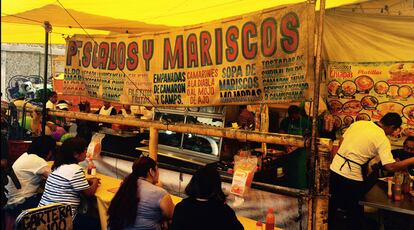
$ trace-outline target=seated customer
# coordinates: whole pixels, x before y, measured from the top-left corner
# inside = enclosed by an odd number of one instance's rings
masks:
[[[12,165],[13,170],[22,188],[17,189],[13,181],[8,176],[8,182],[5,188],[8,192],[6,194],[7,200],[7,208],[11,214],[18,216],[22,210],[37,207],[40,200],[41,196],[37,191],[41,183],[43,178],[47,178],[51,171],[51,170],[46,161],[50,158],[55,149],[56,143],[50,136],[42,136],[33,140],[26,153],[23,153]]]
[[[156,162],[149,157],[141,157],[133,162],[132,173],[125,178],[118,191],[115,195],[108,209],[108,229],[115,230],[123,229],[154,230],[160,230],[163,221],[171,219],[174,211],[174,205],[170,196],[167,191],[155,185],[158,181],[159,172]]]
[[[395,160],[396,159],[397,159],[401,161],[409,158],[414,157],[414,136],[410,136],[406,138],[403,144],[403,149],[398,149],[392,150],[392,154]],[[411,165],[406,168],[411,176],[414,176],[414,165]]]
[[[73,225],[75,229],[85,229],[86,225],[89,229],[99,229],[99,221],[81,214],[77,214],[77,209],[80,204],[80,193],[82,193],[86,196],[93,196],[97,189],[99,181],[97,178],[86,179],[83,168],[77,164],[86,159],[86,154],[87,142],[81,138],[77,137],[74,137],[63,142],[61,149],[59,154],[56,154],[56,158],[52,168],[52,172],[47,179],[44,193],[40,201],[39,206],[43,206],[55,203],[62,203],[71,205],[72,211],[72,215],[74,219]]]
[[[225,202],[225,196],[222,190],[220,177],[218,172],[214,166],[208,165],[198,170],[193,176],[185,190],[188,197],[184,199],[176,206],[173,217],[172,226],[172,230],[191,230],[195,229],[200,230],[223,229],[233,230],[244,229],[240,222],[238,220],[234,212]]]

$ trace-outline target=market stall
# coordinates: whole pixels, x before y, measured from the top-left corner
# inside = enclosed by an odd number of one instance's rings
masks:
[[[124,21],[114,23],[116,28],[105,28],[107,30],[135,34],[102,36],[94,35],[76,35],[67,40],[65,79],[62,92],[68,95],[79,95],[116,102],[152,106],[155,111],[154,120],[149,122],[139,120],[61,112],[50,112],[54,115],[100,122],[107,122],[149,129],[149,146],[145,150],[153,157],[163,161],[166,172],[175,174],[177,179],[171,183],[172,191],[180,192],[182,177],[188,178],[198,165],[220,160],[223,138],[236,139],[242,142],[253,141],[265,143],[305,147],[306,137],[267,133],[266,121],[267,104],[306,100],[319,97],[312,94],[314,90],[313,72],[314,42],[313,6],[299,4],[278,7],[197,25],[170,29],[166,32],[151,32],[137,35],[136,24],[126,31],[124,27],[116,25],[133,23]],[[374,69],[362,70],[368,65],[355,63],[362,61],[373,61],[370,57],[380,57],[376,54],[365,56],[356,45],[354,52],[348,52],[352,58],[344,58],[335,50],[344,45],[331,33],[336,33],[342,20],[355,15],[343,15],[331,10],[325,19],[324,52],[328,71],[326,83],[328,105],[335,118],[337,128],[342,129],[354,120],[375,118],[375,114],[394,109],[401,102],[410,107],[410,82],[398,82],[398,88],[392,88],[387,79],[373,79],[379,64],[372,64]],[[270,200],[278,200],[273,205],[283,218],[281,226],[289,228],[323,225],[323,211],[326,206],[327,191],[325,182],[329,163],[327,159],[330,142],[321,138],[317,143],[315,130],[312,149],[309,155],[311,176],[309,191],[305,185],[298,190],[279,186],[268,182],[254,181],[250,195],[235,201],[234,208],[239,212],[249,213],[259,220]],[[208,106],[229,106],[241,104],[260,104],[255,116],[259,118],[256,132],[228,128],[225,110],[201,111]],[[403,44],[399,57],[395,60],[393,54],[386,61],[397,61],[395,70],[385,70],[383,78],[387,78],[394,73],[403,75],[412,64],[406,57],[411,57],[410,42],[404,41],[405,37],[412,41],[408,35],[396,40]],[[130,162],[122,160],[111,151],[104,151],[99,161],[100,170],[121,175],[128,170]],[[259,151],[262,157],[268,153],[267,164],[274,165],[281,156],[263,146]],[[406,115],[407,125],[403,131],[409,132],[410,109],[403,106],[397,110]],[[123,155],[123,159],[135,159],[140,153],[132,149]],[[6,21],[17,23],[22,18],[8,16]],[[223,172],[223,179],[230,184],[232,175]],[[80,18],[89,16],[70,11],[73,17]],[[388,87],[390,92],[380,93],[381,84]],[[279,167],[267,174],[277,178]],[[392,93],[396,94],[390,106],[386,101]],[[317,59],[316,77],[318,76],[321,59]],[[153,26],[159,31],[163,31],[168,28],[161,26]],[[350,64],[332,62],[352,61],[351,67],[347,69]],[[93,24],[88,29],[104,29]],[[34,12],[26,12],[18,16],[25,17]],[[262,211],[252,214],[253,207]],[[223,7],[228,11],[237,7]],[[51,5],[37,10],[42,12]],[[266,204],[258,209],[257,203]],[[224,165],[223,170],[227,171],[229,165]],[[66,25],[64,20],[56,25]],[[126,135],[118,130],[118,136]],[[280,196],[273,193],[280,193],[289,196]],[[320,39],[318,49],[321,53]],[[384,95],[384,102],[379,98]]]

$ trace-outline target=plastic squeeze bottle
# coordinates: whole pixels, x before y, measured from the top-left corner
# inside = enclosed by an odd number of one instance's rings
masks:
[[[263,227],[262,222],[258,221],[256,223],[256,230],[263,230]]]
[[[95,175],[96,173],[96,168],[93,162],[91,161],[93,160],[88,159],[87,172],[88,175],[91,175],[92,173],[92,169],[95,168]]]
[[[275,217],[273,212],[273,208],[269,208],[266,217],[265,230],[274,230],[275,222]]]
[[[392,185],[393,181],[390,179],[387,181],[388,185],[388,191],[387,192],[388,198],[392,199],[393,195],[392,190]]]
[[[91,171],[91,175],[94,176],[96,176],[96,166],[93,164]]]

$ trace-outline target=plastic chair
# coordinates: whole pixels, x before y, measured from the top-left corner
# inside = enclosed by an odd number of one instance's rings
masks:
[[[36,208],[25,210],[17,217],[15,225],[15,230],[32,229],[36,229],[40,230],[47,229],[58,229],[73,230],[73,223],[71,206],[66,204],[56,203],[53,204]]]

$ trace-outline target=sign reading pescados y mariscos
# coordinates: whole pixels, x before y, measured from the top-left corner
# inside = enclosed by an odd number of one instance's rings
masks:
[[[175,29],[166,32],[134,35],[96,36],[75,35],[67,41],[64,94],[81,95],[124,103],[147,105],[152,104],[163,106],[201,106],[238,104],[276,103],[304,99],[311,86],[312,73],[313,47],[314,6],[306,2],[262,11],[195,26]]]

